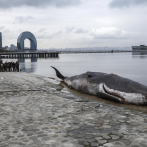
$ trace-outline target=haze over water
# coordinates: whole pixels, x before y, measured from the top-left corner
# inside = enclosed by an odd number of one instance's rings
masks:
[[[56,67],[64,76],[71,76],[81,74],[88,71],[97,72],[111,73],[128,78],[141,83],[145,85],[147,85],[147,66],[146,68],[147,60],[147,54],[145,53],[139,53],[135,54],[131,53],[89,53],[87,54],[61,54],[60,53],[59,58],[51,58],[43,59],[45,58],[39,59],[41,58],[35,59],[30,59],[20,60],[20,69],[24,72],[50,77],[56,78],[57,79],[55,72],[51,67],[52,66]]]

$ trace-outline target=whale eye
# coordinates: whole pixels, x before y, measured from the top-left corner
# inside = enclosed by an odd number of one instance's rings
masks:
[[[93,77],[90,75],[88,75],[88,77]]]

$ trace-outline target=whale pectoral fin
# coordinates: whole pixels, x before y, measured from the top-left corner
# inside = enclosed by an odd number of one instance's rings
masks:
[[[137,104],[137,105],[141,104],[142,105],[147,103],[147,99],[146,98],[143,94],[139,93],[127,93],[125,92],[112,89],[111,89],[104,84],[104,88],[106,92],[107,93],[116,97],[121,98],[122,102],[122,103],[129,104]]]
[[[112,99],[117,99],[118,101],[123,102],[125,101],[123,97],[117,92],[113,91],[109,91],[107,86],[104,84],[103,87],[104,91],[112,97],[114,98]]]
[[[129,104],[135,104],[139,105],[140,104],[142,105],[147,103],[147,99],[146,98],[143,94],[139,93],[128,93],[121,91],[117,91],[119,90],[112,89],[108,87],[103,83],[100,83],[98,89],[99,87],[99,91],[103,93],[102,95],[104,98],[104,96],[108,99],[114,100],[122,103]]]
[[[118,102],[123,103],[123,98],[122,98],[118,96],[113,93],[108,92],[105,88],[105,84],[103,83],[102,83],[98,85],[98,92],[97,96],[107,99]]]
[[[98,92],[100,93],[96,96],[98,96],[109,100],[115,101],[121,103],[122,103],[122,99],[117,97],[113,95],[111,95],[107,93]]]

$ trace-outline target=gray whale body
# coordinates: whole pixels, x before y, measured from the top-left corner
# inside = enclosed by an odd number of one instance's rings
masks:
[[[115,101],[122,103],[129,104],[143,105],[147,105],[147,86],[141,84],[126,78],[121,77],[115,74],[110,74],[99,72],[88,72],[78,75],[70,77],[64,77],[55,67],[51,67],[55,69],[57,77],[63,80],[69,87],[74,89],[80,92],[92,95],[95,95],[99,97]]]

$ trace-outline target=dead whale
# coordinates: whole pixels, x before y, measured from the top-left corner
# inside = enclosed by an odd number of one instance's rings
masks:
[[[74,89],[80,92],[92,95],[95,95],[99,97],[115,101],[122,103],[129,104],[143,105],[147,105],[147,86],[141,84],[126,78],[124,78],[114,74],[110,74],[98,72],[88,72],[78,75],[70,77],[64,77],[56,68],[51,66],[51,67],[55,69],[57,77],[63,80],[69,87]]]

